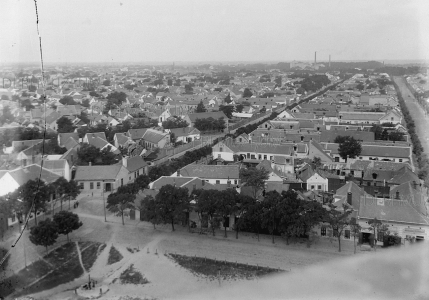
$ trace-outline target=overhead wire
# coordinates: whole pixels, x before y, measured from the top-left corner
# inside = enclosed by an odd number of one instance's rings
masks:
[[[37,31],[39,42],[40,60],[42,88],[42,92],[41,97],[43,99],[44,121],[43,129],[42,150],[41,154],[42,154],[40,167],[40,171],[38,176],[37,185],[37,190],[34,194],[30,208],[27,214],[26,219],[17,238],[0,262],[0,268],[11,254],[11,249],[17,245],[21,238],[26,228],[27,228],[31,213],[34,209],[36,204],[36,199],[39,189],[40,191],[41,178],[44,161],[45,146],[46,134],[46,101],[45,88],[44,69],[43,56],[42,45],[42,41],[39,28],[39,17],[38,13],[37,0],[34,0],[36,17],[36,23]],[[35,210],[35,217],[37,213]]]

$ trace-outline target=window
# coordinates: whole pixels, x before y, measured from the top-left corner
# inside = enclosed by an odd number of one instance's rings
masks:
[[[333,237],[338,237],[338,230],[337,229],[333,229]]]
[[[223,152],[223,147],[220,147],[219,150],[219,152]]]
[[[346,239],[350,239],[350,230],[345,230],[344,234],[344,238]]]
[[[326,227],[322,226],[321,229],[321,236],[326,236]]]
[[[339,162],[339,157],[335,157],[335,162]]]
[[[399,162],[402,162],[403,160],[404,159],[399,159]]]
[[[218,154],[218,159],[222,158],[221,157],[221,154]]]
[[[311,185],[311,190],[312,190],[316,187],[314,185]]]
[[[90,182],[90,189],[94,189],[94,183],[92,182]]]
[[[362,157],[359,157],[360,160],[362,160]]]
[[[238,184],[238,180],[234,180],[234,184]]]
[[[11,221],[14,222],[15,222],[16,218],[16,216],[14,213],[11,218]]]
[[[100,189],[101,185],[100,182],[97,182],[97,189]]]
[[[352,175],[354,175],[354,170],[351,170],[350,173]]]
[[[262,159],[262,155],[259,154],[258,157],[259,161],[260,160]]]
[[[216,184],[220,184],[220,180],[216,180]]]
[[[318,185],[317,188],[318,190],[322,190],[322,185]]]
[[[251,157],[252,159],[256,159],[255,155],[252,154]]]
[[[265,161],[267,159],[267,155],[265,155],[263,157]]]
[[[84,183],[82,182],[79,183],[79,188],[82,189],[84,189]]]
[[[273,156],[270,156],[270,160],[273,160]]]
[[[369,182],[367,182],[367,186],[370,186],[372,184]]]
[[[242,138],[239,138],[239,142],[242,142]]]
[[[123,186],[123,178],[121,178],[121,186]]]
[[[394,117],[391,117],[391,121],[394,121]]]

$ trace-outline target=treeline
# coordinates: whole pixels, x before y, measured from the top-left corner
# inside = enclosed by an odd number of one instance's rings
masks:
[[[375,71],[379,73],[387,73],[391,76],[403,76],[407,74],[416,74],[422,71],[421,67],[417,66],[402,67],[398,66],[386,66],[378,68]]]
[[[397,92],[400,107],[405,120],[408,132],[410,136],[413,147],[413,152],[416,156],[419,170],[418,175],[420,179],[426,180],[429,174],[429,161],[427,156],[424,152],[424,150],[419,137],[416,132],[415,123],[406,105],[400,90],[398,86],[394,80],[393,83]]]
[[[302,80],[303,81],[298,82],[305,91],[310,92],[314,92],[330,84],[330,81],[326,75],[310,75],[306,77]]]

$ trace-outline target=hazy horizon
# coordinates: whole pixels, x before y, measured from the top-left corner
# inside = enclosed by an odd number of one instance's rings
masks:
[[[429,36],[425,34],[429,24],[429,1],[418,0],[412,1],[356,1],[346,0],[314,1],[310,0],[272,1],[221,1],[194,0],[172,1],[100,0],[84,1],[45,0],[37,1],[44,62],[52,64],[65,63],[144,63],[148,64],[171,63],[242,63],[306,61],[313,61],[317,50],[317,62],[327,62],[331,54],[331,61],[427,61],[429,57]],[[36,24],[35,6],[33,1],[4,0],[3,7],[6,14],[0,21],[0,25],[4,30],[0,39],[0,64],[41,62]]]

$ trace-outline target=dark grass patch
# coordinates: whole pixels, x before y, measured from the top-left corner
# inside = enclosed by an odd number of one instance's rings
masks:
[[[17,273],[5,279],[0,282],[0,296],[5,297],[16,291],[19,291],[26,287],[39,278],[51,271],[52,271],[52,267],[49,264],[42,260],[39,260],[29,265],[26,269],[23,269]]]
[[[228,262],[199,257],[192,257],[175,254],[169,254],[172,259],[181,266],[189,270],[196,275],[201,275],[210,278],[218,278],[220,270],[220,276],[223,280],[236,279],[252,279],[256,277],[261,277],[270,274],[279,273],[284,271],[272,268],[236,263]]]
[[[77,257],[78,253],[75,242],[68,242],[59,247],[55,249],[45,256],[44,255],[44,259],[55,267],[57,267],[61,265],[73,257]]]
[[[26,268],[21,270],[16,274],[10,277],[5,280],[6,284],[1,287],[1,296],[6,296],[15,293],[15,296],[20,296],[41,291],[55,287],[61,284],[66,283],[80,277],[83,273],[79,260],[76,245],[74,242],[69,242],[55,249],[45,256],[43,260],[39,260],[33,263]],[[33,284],[32,283],[40,278],[42,278],[37,282]]]
[[[134,269],[133,264],[131,264],[127,269],[122,272],[119,278],[121,284],[145,284],[150,282],[139,272]]]
[[[95,242],[78,242],[79,246],[81,250],[82,263],[86,271],[88,272],[95,262],[98,256],[102,251],[98,250],[104,245],[103,250],[106,245],[101,243]]]
[[[8,256],[3,263],[0,268],[0,271],[3,271],[7,269],[7,267],[10,256]],[[7,250],[3,248],[0,247],[0,260],[1,262],[6,255],[7,253]]]
[[[123,259],[123,257],[119,251],[113,246],[110,249],[109,253],[108,262],[107,264],[110,265],[115,263],[118,262]]]
[[[53,288],[57,286],[71,281],[82,276],[84,272],[80,264],[79,258],[76,255],[68,261],[64,263],[59,267],[36,283],[15,295],[18,296],[35,293]]]

